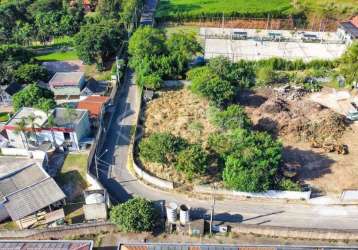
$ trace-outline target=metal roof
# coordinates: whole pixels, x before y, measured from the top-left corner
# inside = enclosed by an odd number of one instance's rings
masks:
[[[49,82],[49,85],[53,88],[67,86],[79,86],[81,80],[84,75],[84,73],[82,72],[57,72],[52,78]]]
[[[23,218],[51,205],[56,202],[63,200],[65,197],[65,195],[54,180],[50,176],[48,178],[42,181],[12,194],[6,197],[6,201],[4,205],[8,213],[13,220],[17,220]]]
[[[3,240],[5,241],[0,241],[0,249],[5,250],[91,250],[93,246],[93,242],[91,241],[53,241],[31,240],[27,241],[25,240],[13,241],[7,240],[9,241]]]

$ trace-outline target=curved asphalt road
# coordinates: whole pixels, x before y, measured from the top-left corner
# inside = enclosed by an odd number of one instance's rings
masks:
[[[203,215],[211,206],[211,200],[202,200],[190,198],[182,194],[171,193],[149,187],[139,181],[128,171],[127,166],[129,139],[131,128],[135,123],[136,118],[137,102],[139,93],[133,79],[132,73],[128,70],[125,82],[118,92],[118,96],[112,121],[108,131],[100,160],[100,180],[108,190],[111,196],[112,200],[120,202],[124,201],[134,195],[143,197],[158,202],[162,201],[169,202],[185,203],[193,208],[197,215]],[[358,206],[319,205],[299,204],[288,204],[283,201],[253,201],[234,199],[224,200],[216,201],[215,210],[215,219],[222,220],[254,224],[309,228],[352,229],[358,229]],[[109,169],[107,163],[111,164],[114,166]]]

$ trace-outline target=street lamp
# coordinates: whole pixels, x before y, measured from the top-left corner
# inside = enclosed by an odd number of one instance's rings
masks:
[[[105,149],[103,153],[98,157],[96,153],[95,156],[95,161],[96,173],[97,179],[99,178],[98,167],[98,158],[100,161],[100,158],[104,156],[108,151],[108,149]]]

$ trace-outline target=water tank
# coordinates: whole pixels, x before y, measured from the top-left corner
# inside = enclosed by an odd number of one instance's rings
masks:
[[[103,195],[99,193],[94,193],[89,195],[85,198],[86,205],[87,204],[92,204],[105,203],[105,199]]]
[[[190,221],[190,216],[189,211],[190,213],[190,208],[183,204],[180,207],[180,224],[184,225]]]
[[[169,223],[176,223],[177,217],[177,207],[178,207],[176,203],[173,202],[169,203],[166,207],[166,211],[167,219]]]

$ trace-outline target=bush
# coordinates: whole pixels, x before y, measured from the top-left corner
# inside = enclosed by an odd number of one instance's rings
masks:
[[[214,124],[221,129],[225,130],[232,129],[241,128],[248,129],[250,128],[252,124],[250,119],[247,115],[244,109],[239,105],[229,105],[226,110],[222,111],[221,111],[217,109],[212,110],[212,112],[211,119]]]
[[[204,151],[200,145],[190,145],[189,147],[183,150],[178,154],[176,168],[179,171],[184,173],[189,180],[190,180],[196,176],[199,176],[205,174],[207,168],[208,160],[208,156],[206,152]]]
[[[112,223],[116,224],[118,228],[122,231],[129,232],[137,232],[150,231],[153,229],[155,222],[155,212],[153,203],[145,199],[141,198],[134,198],[126,202],[115,206],[111,209],[110,214],[110,219]]]
[[[14,76],[15,80],[16,81],[21,84],[27,84],[36,83],[41,80],[44,81],[48,81],[49,76],[49,72],[44,68],[36,64],[23,64],[14,72]]]
[[[166,164],[175,161],[176,153],[185,147],[186,143],[183,139],[176,137],[168,133],[152,133],[149,137],[145,138],[140,142],[139,147],[139,151],[140,157],[147,161],[154,162],[162,164]]]
[[[293,181],[290,179],[284,178],[280,180],[278,187],[280,190],[289,191],[301,191],[301,187],[299,183]]]
[[[274,140],[269,134],[260,132],[252,132],[242,129],[238,129],[227,135],[225,135],[227,140],[231,144],[230,148],[230,152],[226,153],[225,166],[223,173],[223,180],[226,187],[241,191],[252,192],[257,192],[266,191],[275,186],[275,179],[278,173],[278,168],[282,158],[282,147],[281,143]]]
[[[158,89],[162,86],[163,82],[163,81],[158,74],[150,74],[148,75],[143,77],[142,81],[144,82],[144,85],[146,88],[155,90]]]
[[[270,67],[266,66],[258,69],[256,75],[256,82],[260,85],[268,85],[274,83],[276,79],[276,74],[274,70]]]

